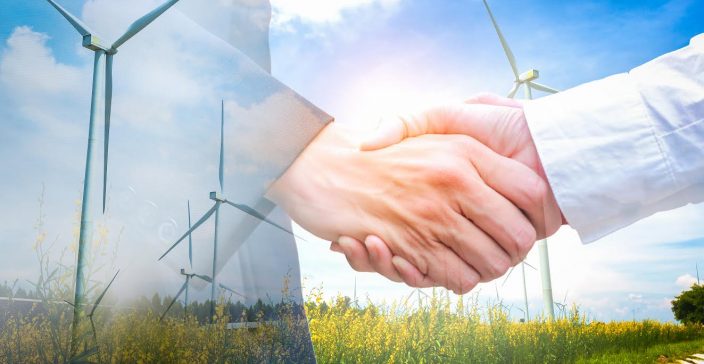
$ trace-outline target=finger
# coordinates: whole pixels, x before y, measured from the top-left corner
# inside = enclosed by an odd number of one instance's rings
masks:
[[[338,242],[334,241],[332,241],[329,249],[334,252],[343,253],[344,255],[343,251]]]
[[[499,155],[485,147],[475,144],[473,163],[482,179],[489,187],[508,199],[511,203],[524,212],[533,227],[535,240],[545,237],[547,233],[551,233],[562,224],[562,215],[546,180],[541,177],[530,168],[519,162]],[[513,225],[509,233],[530,235],[523,225]],[[530,242],[529,236],[525,236],[522,242],[529,245],[523,248],[530,248],[534,241]],[[511,216],[515,219],[515,211],[509,215],[507,211],[505,217]],[[495,236],[492,232],[487,231],[490,235]],[[517,220],[502,220],[507,221],[519,221]],[[484,211],[489,214],[492,211]]]
[[[385,242],[378,237],[371,235],[366,238],[364,243],[369,254],[369,261],[374,270],[389,279],[396,282],[402,282],[402,279],[392,263],[393,254],[392,253]]]
[[[442,243],[437,243],[443,246],[442,250],[438,248],[433,257],[429,260],[428,271],[427,275],[430,280],[458,294],[465,294],[475,287],[480,281],[480,275],[473,267],[469,265],[450,249]]]
[[[446,229],[441,233],[440,237],[444,243],[454,251],[461,259],[478,272],[481,282],[487,282],[502,276],[512,265],[516,264],[522,260],[522,256],[513,257],[489,234],[481,229],[471,221],[464,216],[456,213],[455,222],[451,222],[451,227]],[[525,218],[518,210],[518,215],[525,220]],[[526,219],[525,223],[530,227]]]
[[[412,264],[400,256],[392,256],[392,263],[399,274],[403,282],[409,286],[416,288],[424,288],[438,286],[436,283],[427,276],[423,274]]]
[[[368,253],[364,244],[356,239],[349,237],[343,236],[338,239],[338,243],[348,262],[353,269],[360,272],[373,272],[374,270],[368,258]]]
[[[518,100],[504,97],[495,94],[489,93],[480,93],[475,95],[474,95],[464,101],[464,103],[469,104],[484,104],[498,106],[502,106],[519,108],[523,108],[523,102]]]

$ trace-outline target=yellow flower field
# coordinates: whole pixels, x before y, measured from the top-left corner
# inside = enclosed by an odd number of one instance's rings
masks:
[[[471,298],[452,304],[447,295],[436,295],[419,305],[395,304],[358,307],[345,297],[324,301],[321,290],[314,290],[305,305],[317,358],[320,363],[567,363],[623,351],[636,351],[660,344],[704,339],[704,327],[647,321],[641,322],[588,322],[575,307],[569,315],[554,322],[536,320],[525,323],[511,321],[500,305],[484,307]],[[305,323],[281,313],[282,319],[273,325],[263,325],[255,329],[227,329],[228,319],[220,309],[215,325],[203,325],[194,320],[176,316],[168,317],[161,323],[157,312],[141,311],[106,313],[95,317],[96,327],[95,337],[87,340],[84,359],[91,362],[122,363],[126,362],[207,363],[216,362],[239,363],[286,362],[294,355],[285,348],[297,347],[296,338],[301,338]],[[69,311],[56,306],[30,318],[6,317],[0,335],[0,363],[66,362],[69,349]]]

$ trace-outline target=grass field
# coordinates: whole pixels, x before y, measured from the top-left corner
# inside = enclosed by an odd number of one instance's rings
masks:
[[[446,295],[436,295],[418,306],[412,306],[403,303],[379,306],[370,304],[360,309],[343,296],[328,302],[322,299],[322,292],[314,291],[305,304],[310,330],[319,363],[634,363],[645,363],[684,357],[704,349],[704,327],[647,321],[639,322],[589,322],[574,308],[568,315],[554,322],[534,321],[523,323],[512,321],[500,305],[484,306],[468,298],[453,304]],[[303,337],[301,321],[286,317],[286,312],[280,312],[282,319],[275,325],[246,330],[227,330],[228,317],[221,317],[215,325],[201,325],[197,321],[171,317],[160,323],[155,312],[133,312],[106,313],[96,319],[96,338],[85,348],[90,360],[96,362],[171,362],[198,363],[221,362],[283,362],[295,357],[302,344],[295,341]],[[0,362],[65,362],[68,350],[69,320],[55,311],[45,310],[43,314],[28,318],[6,317],[0,335]]]
[[[633,363],[669,363],[674,362],[679,359],[684,359],[692,354],[704,352],[704,339],[698,339],[696,340],[662,344],[658,344],[643,348],[593,356],[589,358],[576,361],[580,364]]]

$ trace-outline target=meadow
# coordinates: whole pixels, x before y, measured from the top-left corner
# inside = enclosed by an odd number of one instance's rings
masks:
[[[186,310],[178,301],[164,318],[160,318],[173,297],[143,297],[120,308],[114,307],[115,297],[109,292],[99,310],[97,297],[108,288],[93,284],[89,289],[88,302],[96,302],[90,328],[81,339],[82,346],[73,362],[118,363],[258,363],[296,362],[296,358],[307,349],[306,325],[310,331],[318,363],[631,363],[670,362],[704,350],[704,326],[664,323],[653,321],[601,322],[587,318],[576,306],[561,312],[557,320],[549,321],[538,318],[525,322],[514,321],[502,301],[480,302],[476,294],[451,300],[446,290],[434,290],[432,296],[407,298],[391,303],[363,303],[341,296],[326,300],[322,288],[313,288],[302,306],[286,297],[281,302],[266,304],[260,302],[248,307],[226,300],[219,301],[211,324],[208,302],[192,302]],[[0,284],[0,296],[11,298],[0,302],[0,363],[67,363],[70,357],[71,308],[73,267],[57,262],[46,243],[46,233],[43,228],[42,198],[39,199],[40,213],[35,227],[37,234],[33,247],[38,256],[39,278],[26,288],[17,287],[17,282]],[[233,329],[227,324],[253,321],[261,323],[257,328]],[[108,245],[99,233],[92,254],[102,254]],[[70,249],[61,252],[61,257],[73,253]],[[285,279],[283,296],[289,297]],[[25,297],[39,302],[21,301]],[[306,314],[305,320],[301,314],[303,308]]]
[[[668,362],[704,348],[704,327],[651,321],[606,323],[587,320],[576,307],[552,323],[538,319],[523,323],[511,320],[504,306],[480,304],[474,296],[453,303],[447,295],[438,293],[417,303],[403,301],[386,305],[365,304],[362,308],[345,296],[325,301],[321,290],[313,290],[305,305],[310,330],[319,363],[549,363]],[[233,321],[220,304],[215,323],[206,325],[194,318],[184,319],[183,314],[173,314],[160,322],[158,312],[150,310],[124,310],[112,313],[108,309],[96,319],[96,331],[90,345],[85,348],[84,361],[88,362],[249,363],[290,361],[305,344],[295,342],[302,337],[306,322],[287,312],[293,305],[278,305],[280,320],[252,329],[228,329],[227,323]],[[68,359],[70,312],[63,306],[56,305],[53,309],[38,310],[28,313],[5,315],[0,332],[0,361],[5,363],[64,362]]]

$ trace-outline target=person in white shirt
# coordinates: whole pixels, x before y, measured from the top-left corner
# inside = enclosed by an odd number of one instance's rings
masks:
[[[465,134],[473,137],[503,155],[519,160],[546,177],[564,217],[564,221],[577,231],[582,241],[588,243],[660,211],[668,210],[704,200],[704,33],[692,38],[688,46],[662,56],[630,71],[585,84],[560,93],[524,103],[491,95],[479,95],[460,105],[448,105],[413,116],[387,120],[373,137],[362,144],[362,150],[374,150],[423,134]],[[370,235],[364,243],[346,236],[331,244],[331,249],[345,254],[354,268],[363,271],[378,271],[394,281],[402,280],[412,286],[420,287],[438,285],[404,259],[393,254],[381,239]],[[535,157],[524,152],[537,149]]]

